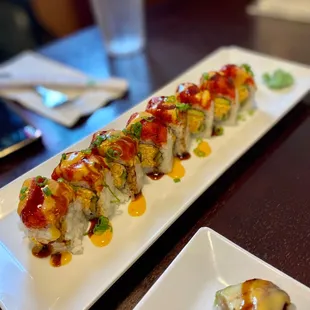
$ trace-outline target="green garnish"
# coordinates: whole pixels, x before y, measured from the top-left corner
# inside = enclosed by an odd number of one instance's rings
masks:
[[[72,188],[75,192],[79,190],[79,186],[77,186],[70,184]]]
[[[137,123],[132,124],[129,129],[130,130],[126,130],[126,134],[127,134],[137,139],[140,139],[142,130],[142,124],[139,122],[135,122]],[[124,130],[123,132],[125,133]]]
[[[251,117],[255,112],[255,109],[250,109],[249,111],[248,109],[248,113]]]
[[[99,147],[101,144],[101,143],[107,139],[107,136],[105,135],[101,136],[103,135],[98,135],[94,141],[92,143],[93,146]]]
[[[173,179],[174,183],[178,183],[182,181],[181,180],[180,178],[175,178]]]
[[[103,234],[104,232],[108,230],[112,231],[112,227],[110,223],[108,218],[104,216],[100,216],[98,219],[98,223],[95,226],[93,230],[93,233],[99,235]]]
[[[29,188],[25,186],[21,188],[20,193],[21,194],[25,194],[28,189]]]
[[[199,143],[200,143],[204,140],[201,138],[196,138],[196,142]]]
[[[67,156],[64,152],[61,157],[62,160],[66,160]]]
[[[237,120],[240,121],[244,121],[247,119],[243,116],[245,115],[240,114],[237,116]]]
[[[250,65],[246,64],[242,64],[241,67],[244,68],[247,73],[253,77],[254,77],[254,74],[252,70]]]
[[[224,134],[224,128],[220,126],[215,126],[213,131],[213,135],[216,136],[220,136]]]
[[[103,186],[107,188],[108,188],[108,189],[112,195],[115,199],[115,201],[110,201],[116,203],[120,203],[120,200],[111,189],[105,182],[103,185]]]
[[[107,136],[108,141],[113,142],[114,142],[121,138],[120,134],[112,134]]]
[[[194,149],[194,154],[199,157],[206,157],[206,153],[202,151],[197,148]]]
[[[49,187],[47,186],[45,186],[42,190],[46,196],[51,196],[52,194],[52,193]]]
[[[209,78],[210,78],[208,73],[203,73],[202,75],[204,80],[209,80]]]
[[[294,80],[293,76],[289,73],[284,71],[281,69],[277,69],[271,74],[267,73],[263,74],[263,80],[267,87],[271,89],[282,89],[290,86],[294,84]]]
[[[168,96],[165,100],[166,102],[173,103],[176,101],[176,97],[172,95],[173,96]]]
[[[154,119],[154,117],[152,116],[142,116],[141,118],[146,121],[148,122],[152,122]]]
[[[37,176],[35,179],[36,184],[41,187],[44,187],[47,183],[48,179],[47,181],[47,178],[41,176]]]
[[[117,150],[110,148],[106,151],[106,157],[111,160],[118,159],[120,158],[121,152]]]
[[[61,178],[56,179],[58,180],[56,181],[61,183],[65,181],[65,179],[60,177]]]
[[[19,198],[21,199],[19,200],[24,200],[26,197],[26,192],[28,189],[29,188],[25,186],[21,188]]]
[[[88,155],[90,155],[92,151],[90,148],[86,148],[88,149],[81,150],[82,153]]]
[[[189,104],[181,103],[176,103],[176,108],[180,110],[181,111],[187,111],[190,107],[190,105]]]

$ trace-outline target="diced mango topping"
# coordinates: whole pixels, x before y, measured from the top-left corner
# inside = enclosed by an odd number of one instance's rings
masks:
[[[244,85],[243,85],[238,88],[239,100],[239,102],[242,104],[243,103],[247,100],[249,96],[249,92],[248,88]]]
[[[228,100],[224,98],[218,97],[219,98],[215,98],[214,103],[215,101],[215,110],[214,112],[216,120],[222,120],[226,119],[231,109],[231,106]]]

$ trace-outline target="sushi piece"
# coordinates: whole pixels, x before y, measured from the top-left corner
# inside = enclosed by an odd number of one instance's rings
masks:
[[[90,147],[94,154],[98,154],[104,158],[110,168],[114,185],[117,189],[121,191],[124,195],[133,199],[141,192],[143,184],[143,178],[144,176],[140,161],[138,157],[138,145],[137,140],[130,136],[119,130],[108,130],[106,131],[100,131],[94,134]],[[136,128],[136,132],[132,133],[138,137],[141,131],[141,128]]]
[[[238,101],[240,106],[240,110],[253,110],[255,107],[255,102],[254,97],[257,87],[254,79],[254,75],[252,71],[250,66],[246,64],[239,66],[233,64],[229,64],[225,66],[219,71],[232,80],[234,84],[236,93],[236,101]]]
[[[147,112],[136,112],[129,119],[125,130],[126,133],[136,138],[138,142],[138,154],[141,161],[141,166],[146,174],[163,174],[171,172],[173,163],[173,150],[175,139],[175,137],[171,130],[162,123],[154,116]]]
[[[176,97],[177,101],[182,103],[189,104],[190,108],[187,110],[188,122],[189,130],[191,134],[198,138],[210,138],[212,134],[213,129],[214,109],[214,103],[208,90],[201,91],[199,87],[195,84],[191,83],[183,83],[178,86],[176,92]]]
[[[21,227],[24,231],[27,237],[37,246],[41,246],[51,244],[53,248],[52,252],[61,252],[68,251],[74,254],[83,254],[82,238],[88,226],[88,222],[84,215],[82,201],[76,194],[72,187],[63,182],[58,182],[54,180],[39,176],[38,177],[26,179],[22,186],[19,197],[19,203],[17,212],[21,220]],[[78,195],[83,195],[81,191]]]
[[[190,144],[190,134],[188,126],[187,111],[191,105],[177,102],[176,97],[174,96],[161,96],[151,98],[147,105],[146,110],[149,113],[153,115],[169,128],[170,128],[176,138],[174,149],[174,155],[181,158],[187,158]]]
[[[121,201],[121,195],[116,189],[114,185],[111,172],[105,160],[100,156],[92,154],[90,149],[78,152],[63,153],[59,164],[54,170],[52,174],[52,179],[56,180],[65,181],[72,185],[77,192],[82,191],[82,189],[88,189],[88,198],[97,203],[95,204],[90,204],[91,208],[84,208],[84,212],[87,218],[91,219],[91,218],[103,216],[109,217],[114,214],[117,206]]]
[[[210,72],[202,75],[200,82],[200,90],[207,90],[210,92],[212,100],[214,101],[214,121],[215,125],[235,125],[237,121],[237,116],[239,109],[239,105],[236,99],[235,88],[233,82],[222,73],[216,72]]]
[[[237,309],[258,310],[284,310],[295,309],[288,294],[270,281],[258,279],[252,279],[240,284],[229,286],[226,288],[217,292],[216,295],[214,305],[214,310],[233,310]]]

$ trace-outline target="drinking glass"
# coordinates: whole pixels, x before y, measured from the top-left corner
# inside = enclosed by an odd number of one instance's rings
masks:
[[[145,45],[144,0],[92,0],[92,6],[95,19],[102,33],[105,46],[109,55],[114,56],[127,55],[142,50]]]

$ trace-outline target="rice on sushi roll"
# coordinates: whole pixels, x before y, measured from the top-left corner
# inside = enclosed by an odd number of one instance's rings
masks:
[[[102,156],[91,154],[91,150],[83,150],[85,151],[64,153],[59,164],[54,170],[52,174],[52,179],[56,180],[65,181],[72,185],[77,192],[83,192],[83,196],[85,196],[85,201],[89,199],[96,203],[93,204],[89,204],[89,208],[84,208],[85,215],[89,219],[102,216],[110,217],[114,214],[116,207],[121,201],[119,194],[114,186],[110,169]],[[87,192],[82,189],[88,189]]]
[[[229,286],[217,292],[216,295],[213,310],[219,310],[251,309],[263,310],[284,310],[295,309],[295,306],[291,302],[289,295],[274,284],[272,282],[260,279],[251,279],[239,284]]]
[[[200,82],[200,90],[207,90],[210,92],[212,100],[214,101],[214,123],[217,125],[235,125],[237,121],[237,117],[239,109],[239,103],[236,99],[235,87],[232,81],[222,73],[216,72],[210,72],[202,75]]]
[[[174,135],[169,128],[162,123],[158,118],[147,112],[136,112],[128,120],[125,132],[138,140],[138,153],[141,163],[142,168],[146,174],[152,173],[157,174],[163,173],[163,174],[171,172],[173,163],[173,150],[175,139]]]
[[[37,246],[52,244],[52,252],[63,252],[67,251],[73,254],[83,254],[82,238],[88,226],[88,222],[83,213],[83,206],[72,187],[63,182],[59,182],[39,176],[38,177],[26,179],[22,186],[19,197],[19,203],[17,212],[21,220],[21,226],[28,238]]]
[[[190,134],[188,126],[187,110],[191,107],[187,104],[177,102],[176,97],[174,96],[162,96],[151,98],[148,103],[145,111],[153,115],[169,128],[171,129],[176,138],[174,149],[174,155],[181,158],[187,158],[189,153],[190,139]]]
[[[234,84],[236,93],[236,101],[238,101],[240,106],[240,110],[254,110],[255,106],[254,96],[257,88],[255,82],[253,73],[250,66],[246,64],[239,66],[233,64],[229,64],[224,66],[220,71],[226,76],[232,80]]]
[[[199,87],[195,84],[191,83],[183,83],[178,86],[176,92],[176,98],[179,102],[188,104],[191,106],[187,111],[189,132],[198,138],[210,138],[212,134],[213,129],[214,109],[214,103],[208,90],[201,91]]]
[[[90,147],[93,153],[104,157],[111,171],[114,185],[118,190],[122,191],[124,195],[133,199],[139,194],[140,194],[142,189],[144,176],[140,161],[138,157],[138,144],[136,140],[120,130],[108,130],[106,131],[100,131],[94,134]]]

